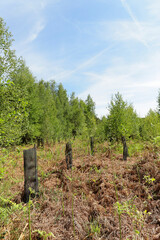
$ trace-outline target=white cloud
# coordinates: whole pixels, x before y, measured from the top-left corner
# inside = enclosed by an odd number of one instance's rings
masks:
[[[96,22],[89,22],[82,25],[82,28],[85,33],[88,33],[94,37],[92,38],[98,39],[98,41],[114,41],[118,42],[131,41],[135,41],[140,43],[148,49],[148,48],[152,47],[152,44],[157,45],[160,41],[160,28],[159,21],[156,20],[159,16],[160,21],[160,1],[154,0],[156,1],[146,0],[141,2],[136,0],[137,8],[140,8],[143,15],[143,17],[136,17],[136,7],[133,11],[128,3],[133,1],[121,0],[122,5],[130,19],[127,17],[122,19],[118,19],[107,20]],[[154,16],[157,16],[155,20]],[[145,12],[145,17],[144,15]]]
[[[19,34],[20,41],[17,45],[19,44],[20,46],[28,44],[35,40],[43,29],[45,28],[46,22],[46,17],[45,8],[46,8],[48,4],[54,4],[61,1],[62,0],[30,0],[26,1],[20,0],[7,0],[3,1],[0,1],[0,12],[2,12],[5,20],[7,19],[8,22],[15,22],[15,26],[16,24],[21,29],[21,37]]]
[[[107,105],[110,101],[112,95],[119,91],[123,95],[124,99],[134,104],[134,106],[137,112],[140,116],[146,115],[150,108],[156,109],[157,103],[158,90],[160,87],[160,67],[159,69],[160,56],[155,52],[151,58],[149,54],[147,59],[142,62],[129,64],[127,62],[120,60],[116,62],[116,65],[113,65],[107,69],[102,73],[98,74],[93,72],[86,73],[88,78],[92,78],[92,85],[78,96],[84,100],[90,93],[96,103],[96,111],[99,116],[100,117],[108,113],[106,109]]]
[[[48,60],[43,54],[39,53],[37,53],[34,51],[31,53],[30,49],[29,51],[25,53],[25,60],[27,65],[30,69],[33,74],[38,80],[43,79],[46,81],[48,81],[52,79],[56,80],[56,82],[61,82],[61,79],[55,78],[56,75],[61,72],[61,74],[64,70],[62,67],[62,63],[53,59],[54,60]]]
[[[64,80],[65,79],[72,76],[72,75],[80,70],[82,70],[89,66],[94,65],[92,64],[96,64],[97,60],[105,53],[111,49],[112,49],[113,45],[112,43],[110,46],[102,50],[101,51],[90,58],[86,60],[82,63],[78,64],[76,68],[72,70],[68,71],[64,71],[54,77],[56,78],[60,79],[59,78]]]
[[[4,0],[6,1],[1,1],[0,4],[1,8],[6,9],[12,11],[13,9],[17,9],[17,11],[13,12],[15,11],[11,12],[15,15],[21,15],[23,13],[24,15],[25,11],[27,13],[35,12],[34,13],[44,9],[50,2],[55,3],[61,0],[30,0],[26,1],[22,0]]]
[[[45,27],[45,21],[44,23],[43,19],[41,19],[36,22],[35,23],[33,27],[32,27],[28,37],[24,43],[22,44],[28,44],[34,41]]]
[[[103,42],[106,41],[110,41],[118,43],[135,41],[134,42],[140,43],[148,49],[150,49],[153,45],[157,46],[159,44],[160,40],[160,25],[152,23],[153,22],[145,21],[141,22],[141,29],[137,28],[137,26],[133,21],[129,20],[121,20],[117,21],[105,21],[97,23],[96,26],[92,26],[93,30],[91,31],[95,32],[95,37],[97,36],[98,40]]]
[[[59,11],[63,20],[78,30],[77,38],[70,38],[75,40],[74,48],[79,48],[79,53],[82,50],[83,55],[80,61],[74,52],[67,63],[67,56],[73,49],[67,49],[70,45],[64,44],[65,53],[65,57],[58,61],[54,57],[54,47],[52,48],[53,54],[52,59],[47,59],[47,48],[41,52],[37,52],[38,48],[34,48],[34,41],[38,38],[45,28],[47,24],[47,13],[46,8],[48,4],[52,5],[62,0],[30,0],[26,1],[18,0],[6,0],[0,2],[0,7],[1,11],[5,10],[9,19],[15,19],[23,30],[23,23],[28,27],[22,32],[18,42],[15,42],[18,55],[22,55],[33,73],[38,79],[42,78],[46,80],[54,79],[59,82],[73,82],[77,80],[87,85],[92,84],[89,88],[79,94],[79,97],[85,99],[90,93],[96,103],[97,114],[100,116],[107,114],[106,106],[110,101],[111,95],[118,91],[128,100],[133,103],[137,111],[143,116],[151,108],[155,108],[156,104],[156,99],[160,85],[160,27],[159,23],[160,17],[160,0],[135,0],[133,5],[133,0],[119,0],[121,2],[126,14],[122,19],[118,13],[116,18],[107,18],[102,21],[87,22],[81,21],[73,22],[69,19],[76,19],[76,16],[70,18],[66,18],[65,9]],[[143,12],[143,17],[140,17],[140,12]],[[91,57],[85,58],[89,53]],[[23,22],[19,24],[19,19]],[[57,30],[57,40],[59,33]],[[131,6],[137,6],[133,9]],[[103,49],[98,51],[97,49]]]
[[[147,0],[147,4],[148,3],[146,8],[150,15],[153,19],[153,21],[157,21],[158,20],[159,22],[160,18],[160,13],[159,15],[160,11],[160,1],[158,0],[153,0],[155,1],[151,0]]]
[[[127,12],[133,21],[133,22],[137,28],[137,31],[134,32],[139,34],[134,35],[137,39],[138,40],[144,44],[148,49],[149,47],[149,43],[155,40],[160,40],[160,28],[159,24],[160,16],[159,11],[160,13],[160,1],[158,0],[153,0],[155,1],[150,0],[146,0],[141,2],[137,1],[137,7],[142,8],[141,13],[142,11],[142,14],[146,13],[145,19],[143,16],[143,20],[138,20],[138,19],[133,12],[127,0],[120,0],[124,8]]]
[[[123,6],[133,21],[136,27],[137,27],[138,33],[136,36],[136,39],[140,41],[142,43],[148,48],[149,47],[146,39],[143,38],[143,27],[141,25],[140,20],[139,22],[133,13],[129,5],[128,5],[126,0],[121,0],[121,2]]]

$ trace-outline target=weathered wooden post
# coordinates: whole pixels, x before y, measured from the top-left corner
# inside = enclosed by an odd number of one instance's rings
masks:
[[[124,136],[122,136],[123,150],[123,160],[127,160],[128,155],[129,157],[128,152],[128,148],[126,142],[126,140]]]
[[[73,168],[72,167],[72,148],[71,143],[68,142],[66,145],[66,148],[65,153],[66,159],[67,169]]]
[[[94,155],[94,140],[93,136],[91,137],[90,138],[90,145],[91,151],[91,155]]]
[[[38,191],[38,183],[37,166],[37,160],[36,149],[34,146],[34,148],[26,150],[23,151],[24,163],[24,202],[28,202],[29,200],[30,191],[29,188],[34,189],[32,190],[36,193],[34,195],[32,192],[31,196],[32,194],[33,198]]]

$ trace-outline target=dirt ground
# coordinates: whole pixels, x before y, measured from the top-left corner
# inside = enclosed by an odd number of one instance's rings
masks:
[[[121,239],[130,240],[136,239],[151,240],[160,240],[160,154],[153,152],[147,148],[142,154],[128,158],[126,162],[122,160],[122,155],[109,151],[101,153],[95,153],[93,157],[89,154],[77,154],[73,155],[73,165],[72,170],[67,170],[65,160],[63,155],[58,164],[54,156],[49,161],[41,157],[38,157],[39,170],[39,197],[33,199],[33,205],[31,209],[32,239],[45,239],[68,240],[72,239],[79,240],[106,240],[117,240]],[[17,240],[28,239],[28,224],[27,220],[22,223],[21,220],[13,219],[13,227],[21,229],[21,234]],[[23,181],[20,181],[11,187],[11,193],[18,192],[12,200],[17,203],[21,202],[23,187]],[[16,173],[20,177],[24,171],[22,165]],[[15,239],[12,235],[5,234],[4,239]],[[52,150],[48,146],[46,153]]]

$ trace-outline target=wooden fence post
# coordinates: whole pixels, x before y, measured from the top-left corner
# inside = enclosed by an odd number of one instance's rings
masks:
[[[129,157],[128,152],[128,148],[126,142],[126,140],[124,136],[122,136],[123,150],[123,160],[127,160],[128,155]]]
[[[34,195],[32,192],[31,196],[32,194],[33,198],[38,191],[38,183],[37,166],[37,159],[36,148],[32,148],[32,149],[25,150],[23,151],[24,163],[24,202],[28,202],[29,200],[30,191],[29,188],[31,188],[35,193]]]
[[[90,145],[91,151],[91,155],[94,155],[94,140],[93,136],[91,137],[90,138]]]
[[[66,148],[65,153],[66,159],[67,169],[73,168],[72,167],[72,148],[71,143],[68,142],[66,145]]]

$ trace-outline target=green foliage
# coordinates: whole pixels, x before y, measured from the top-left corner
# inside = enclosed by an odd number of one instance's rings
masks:
[[[38,229],[39,230],[34,230],[33,233],[38,233],[38,234],[41,238],[42,236],[44,240],[47,240],[49,236],[50,237],[56,238],[55,237],[52,232],[47,233],[44,231],[42,231]]]
[[[132,222],[135,235],[140,235],[141,238],[141,232],[146,218],[150,213],[145,210],[143,211],[138,210],[138,209],[134,203],[136,196],[135,197],[129,200],[127,200],[122,203],[121,203],[117,201],[115,204],[116,213],[118,214],[119,220],[120,235],[120,239],[122,239],[122,235],[121,231],[122,225],[121,227],[122,221],[122,216],[123,214],[127,214],[130,218]]]
[[[0,18],[0,146],[6,146],[31,142],[40,137],[47,141],[54,141],[54,142],[78,137],[82,139],[86,139],[91,136],[97,137],[98,141],[103,141],[107,139],[119,141],[122,136],[136,138],[140,136],[146,140],[152,140],[160,135],[160,123],[159,118],[160,114],[160,110],[158,112],[150,111],[145,119],[139,119],[131,104],[129,104],[123,100],[122,95],[118,93],[112,98],[108,107],[109,111],[107,118],[103,117],[101,120],[96,117],[95,110],[95,103],[89,94],[85,101],[78,99],[73,92],[70,98],[69,98],[62,84],[57,85],[55,81],[53,80],[47,82],[43,80],[38,82],[22,59],[16,59],[15,51],[11,49],[13,40],[12,36],[2,18]],[[160,93],[159,91],[158,102],[158,110],[160,107]]]
[[[101,225],[96,221],[92,221],[94,222],[90,223],[90,231],[92,235],[96,235],[96,236],[100,235],[101,227]]]
[[[27,210],[27,208],[21,204],[17,204],[8,199],[6,199],[1,196],[0,197],[0,225],[6,224],[10,222],[8,221],[11,221],[11,215],[17,214],[17,211],[22,214],[26,214]]]
[[[106,133],[108,138],[113,140],[120,141],[122,136],[128,137],[132,136],[133,137],[138,136],[139,132],[138,131],[139,124],[138,126],[138,118],[136,113],[133,108],[131,104],[130,105],[126,102],[123,100],[122,95],[119,94],[121,93],[118,93],[113,97],[112,98],[108,108],[109,110],[109,114],[107,118],[106,129]]]
[[[140,136],[145,140],[152,140],[160,135],[160,122],[159,115],[156,111],[150,110],[147,115],[144,119],[141,119],[140,124]]]
[[[145,182],[149,184],[153,184],[153,183],[155,180],[155,178],[151,178],[150,175],[145,175],[144,178]]]
[[[66,90],[64,89],[62,84],[59,84],[58,88],[56,92],[56,99],[57,115],[58,121],[57,134],[58,140],[64,139],[64,138],[66,139],[71,137],[71,124],[69,120],[70,114],[70,110],[69,101]]]
[[[27,118],[28,115],[26,111],[27,102],[24,96],[24,94],[22,90],[12,82],[11,81],[7,81],[7,82],[0,85],[0,103],[1,101],[0,110],[0,145],[4,146],[8,146],[11,144],[20,142],[20,139],[23,134],[23,127]]]
[[[38,121],[40,128],[40,136],[45,139],[56,139],[56,130],[58,123],[57,116],[56,118],[57,113],[56,104],[53,98],[52,93],[50,88],[49,83],[45,83],[44,81],[40,81],[38,85],[38,89],[39,101],[38,100],[39,106],[39,116]]]
[[[72,133],[74,137],[77,136],[82,135],[85,131],[86,127],[85,118],[83,111],[83,107],[82,109],[81,104],[78,98],[76,98],[74,93],[72,93],[70,100],[70,109],[71,107],[70,114],[70,124],[71,122]]]
[[[88,95],[86,100],[85,102],[84,115],[85,113],[86,123],[87,127],[89,136],[94,135],[96,130],[96,121],[95,108],[95,104],[92,99],[90,95]]]
[[[107,119],[108,118],[104,117],[100,120],[99,118],[97,121],[96,126],[95,137],[99,140],[97,141],[102,142],[107,139],[106,135],[107,135],[106,133]]]
[[[26,106],[27,106],[27,102],[25,98],[25,91],[18,86],[12,81],[12,77],[16,75],[21,60],[17,60],[15,53],[11,48],[12,43],[13,41],[12,36],[2,18],[0,18],[0,104],[0,145],[4,146],[8,146],[11,144],[20,142],[20,139],[23,134],[23,126],[25,125],[25,121],[27,117]]]
[[[18,63],[17,59],[15,55],[15,51],[11,50],[11,46],[13,41],[12,36],[12,35],[9,31],[3,19],[0,16],[0,83],[3,79],[3,81],[7,80],[10,75],[15,71],[16,66]]]
[[[6,163],[5,165],[8,155],[8,150],[5,148],[1,148],[0,164],[0,180],[2,180],[4,178],[7,171],[7,168]]]
[[[158,146],[160,147],[160,136],[158,136],[154,138],[153,143]]]
[[[131,140],[129,143],[129,154],[130,156],[139,155],[142,151],[144,148],[144,142],[142,141]]]

